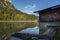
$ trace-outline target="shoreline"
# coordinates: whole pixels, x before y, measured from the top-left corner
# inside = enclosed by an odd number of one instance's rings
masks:
[[[39,22],[37,21],[0,21],[1,22]]]

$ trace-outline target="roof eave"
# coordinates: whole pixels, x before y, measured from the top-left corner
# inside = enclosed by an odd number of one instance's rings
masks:
[[[60,7],[60,5],[56,5],[56,6],[51,7],[41,10],[33,12],[36,13],[40,13],[44,11],[45,10],[50,10]]]

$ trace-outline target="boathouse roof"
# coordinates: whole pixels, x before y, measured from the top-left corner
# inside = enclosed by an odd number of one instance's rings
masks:
[[[55,5],[57,6],[54,6],[41,10],[33,12],[35,13],[39,12],[37,13],[47,12],[55,10],[59,10],[60,9],[60,5]]]

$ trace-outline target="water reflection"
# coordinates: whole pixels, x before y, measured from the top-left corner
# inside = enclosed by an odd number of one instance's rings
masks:
[[[18,33],[23,33],[34,34],[39,34],[39,27],[35,26],[37,27],[32,28],[28,28],[21,31]]]
[[[12,36],[11,40],[23,40],[18,38],[13,37]]]
[[[36,26],[36,23],[34,22],[0,22],[0,40],[10,40],[11,39],[11,35],[17,32],[27,28],[29,27],[32,28]]]
[[[23,30],[18,32],[19,33],[23,33],[34,34],[39,34],[39,27],[37,26],[33,28],[27,28]],[[14,37],[13,36],[11,40],[22,40],[20,39]]]

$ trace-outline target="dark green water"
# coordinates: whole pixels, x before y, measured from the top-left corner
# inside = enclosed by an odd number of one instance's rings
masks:
[[[24,29],[28,28],[32,28],[36,26],[36,23],[34,22],[0,22],[0,40],[11,40],[12,35],[11,37],[11,35]]]

